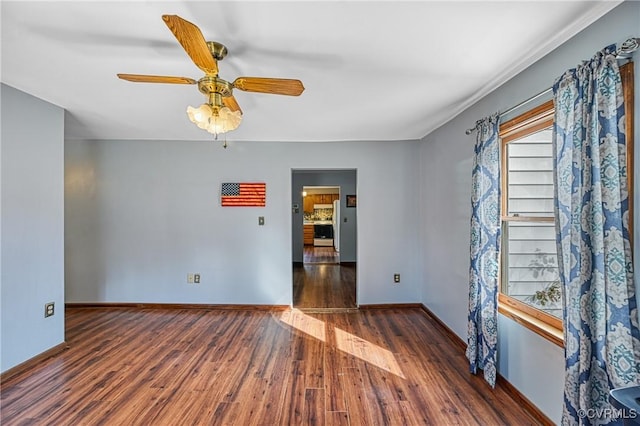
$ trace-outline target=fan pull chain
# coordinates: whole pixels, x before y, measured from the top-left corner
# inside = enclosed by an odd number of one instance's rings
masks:
[[[222,145],[225,150],[228,146],[226,136],[226,134],[224,134],[224,138],[222,142],[223,142]],[[214,133],[213,136],[213,140],[216,141],[218,140],[218,133]]]

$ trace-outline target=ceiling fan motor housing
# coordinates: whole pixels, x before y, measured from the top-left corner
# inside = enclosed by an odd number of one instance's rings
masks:
[[[199,91],[205,95],[208,95],[212,93],[218,93],[223,97],[227,97],[232,96],[232,92],[233,88],[231,84],[225,80],[219,78],[214,76],[205,76],[198,81],[198,85]]]

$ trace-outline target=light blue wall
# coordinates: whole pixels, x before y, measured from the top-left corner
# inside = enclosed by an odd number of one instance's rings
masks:
[[[67,141],[65,150],[66,298],[67,302],[135,302],[233,304],[292,304],[292,169],[357,169],[358,304],[418,302],[418,224],[418,145],[415,141],[318,143],[230,142],[227,149],[212,141]],[[261,181],[267,184],[266,208],[221,208],[219,198],[221,182]],[[200,285],[187,284],[186,277],[189,272],[202,274]],[[402,283],[394,284],[392,275],[402,273]],[[265,226],[258,226],[258,216],[265,216]]]
[[[2,84],[1,89],[1,254],[1,347],[0,371],[5,371],[63,342],[64,338],[64,245],[63,192],[64,110],[6,85]],[[52,317],[44,318],[44,305],[48,302],[55,302],[56,312]]]
[[[340,262],[357,262],[356,234],[357,228],[357,208],[346,208],[346,194],[356,194],[357,174],[356,170],[328,170],[323,172],[301,171],[294,171],[292,178],[292,204],[300,205],[300,212],[293,215],[292,221],[293,227],[292,233],[293,257],[293,262],[303,262],[303,198],[301,194],[303,186],[340,186],[340,192]]]
[[[422,196],[420,209],[424,283],[421,287],[421,300],[465,342],[467,330],[468,273],[471,172],[475,135],[465,135],[465,130],[473,126],[476,121],[497,111],[504,111],[551,86],[555,78],[609,44],[623,41],[631,36],[640,36],[640,2],[625,2],[550,54],[540,60],[448,123],[424,138],[420,147],[421,192]],[[554,421],[559,422],[561,415],[564,361],[562,349],[543,339],[507,318],[499,316],[499,335],[500,343],[499,372]],[[640,85],[636,80],[636,123],[640,123]],[[635,227],[636,256],[640,239],[639,226]],[[640,126],[636,125],[635,141],[640,141]],[[492,53],[499,54],[500,46],[491,46]],[[639,215],[640,209],[635,209],[636,224],[640,224]],[[639,194],[636,189],[636,207]]]

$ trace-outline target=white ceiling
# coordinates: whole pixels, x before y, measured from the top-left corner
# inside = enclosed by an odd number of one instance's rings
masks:
[[[588,2],[582,1],[483,2],[435,1],[300,1],[296,2],[194,1],[171,2],[93,1],[1,1],[1,81],[66,109],[65,132],[66,138],[204,140],[212,137],[188,121],[185,108],[205,101],[195,86],[133,83],[117,79],[116,73],[186,76],[197,79],[202,76],[161,19],[161,14],[176,14],[199,26],[207,40],[219,41],[227,46],[230,54],[220,63],[220,77],[232,81],[240,75],[302,79],[306,89],[299,98],[237,91],[233,92],[245,115],[239,129],[228,134],[228,140],[279,141],[409,140],[422,138],[617,5],[619,1]]]

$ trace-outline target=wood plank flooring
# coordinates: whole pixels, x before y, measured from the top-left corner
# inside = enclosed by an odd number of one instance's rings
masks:
[[[306,245],[303,250],[303,263],[330,263],[334,264],[340,262],[340,258],[339,253],[332,247],[318,247]]]
[[[340,309],[356,307],[356,265],[325,264],[293,264],[293,306],[300,309],[313,308],[327,308]]]
[[[365,310],[354,313],[307,314],[297,310],[275,311],[243,311],[111,308],[67,309],[66,327],[69,349],[2,384],[0,395],[0,423],[4,425],[325,425],[515,425],[537,424],[500,386],[491,390],[480,377],[470,375],[464,354],[418,309]]]

